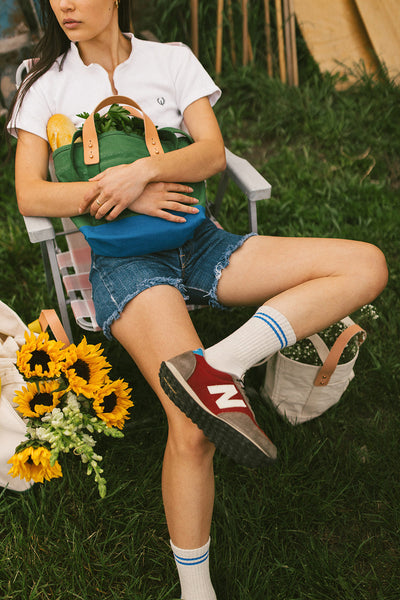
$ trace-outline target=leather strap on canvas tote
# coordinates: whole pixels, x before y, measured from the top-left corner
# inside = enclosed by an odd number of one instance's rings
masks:
[[[70,346],[70,341],[67,335],[55,310],[51,309],[46,309],[41,311],[39,318],[39,323],[43,332],[49,327],[53,334],[56,340],[63,342],[65,346]]]
[[[87,166],[100,163],[98,138],[95,126],[94,115],[102,109],[115,103],[121,104],[133,115],[143,119],[145,128],[145,140],[150,156],[156,156],[164,153],[157,130],[154,124],[148,116],[144,112],[137,103],[128,97],[116,95],[106,98],[100,102],[86,120],[82,129],[82,134],[84,154],[84,161]]]
[[[351,339],[351,338],[360,333],[363,334],[360,340],[360,344],[363,343],[366,337],[366,332],[357,324],[353,323],[340,334],[333,345],[329,353],[329,354],[320,370],[319,370],[314,382],[314,386],[326,386],[329,382],[330,379],[338,364],[340,358],[346,346]]]

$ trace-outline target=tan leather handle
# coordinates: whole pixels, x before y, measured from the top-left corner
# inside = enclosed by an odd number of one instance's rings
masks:
[[[115,103],[123,104],[130,113],[143,119],[145,128],[145,140],[150,156],[156,156],[164,153],[157,130],[154,124],[148,116],[144,112],[137,103],[128,97],[116,95],[108,97],[99,103],[86,120],[82,129],[82,135],[84,154],[84,162],[88,165],[98,164],[100,160],[98,139],[95,126],[94,115],[102,109]]]
[[[330,379],[338,364],[341,355],[350,339],[359,333],[363,334],[360,344],[364,342],[366,337],[366,332],[358,324],[353,324],[344,330],[338,337],[332,347],[329,354],[317,375],[314,382],[314,386],[326,386],[329,382]]]
[[[56,340],[63,342],[65,346],[69,346],[71,342],[70,341],[55,310],[51,309],[46,309],[41,311],[39,318],[39,323],[41,327],[42,331],[46,331],[49,326]]]

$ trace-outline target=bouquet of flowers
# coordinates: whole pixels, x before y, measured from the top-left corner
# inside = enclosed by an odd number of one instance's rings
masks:
[[[317,366],[321,366],[322,362],[314,346],[311,341],[306,338],[299,341],[292,346],[282,349],[281,353],[285,356],[293,360],[303,363]],[[346,327],[341,321],[333,324],[318,334],[330,349],[340,334]],[[373,305],[369,304],[363,307],[358,311],[357,315],[353,317],[360,326],[364,327],[379,318],[377,311]],[[349,342],[345,348],[339,360],[339,364],[344,364],[353,359],[356,354],[359,347],[358,336],[354,336]]]
[[[111,369],[100,346],[88,344],[85,337],[78,345],[64,346],[62,342],[52,340],[45,331],[38,335],[25,333],[26,342],[17,353],[17,367],[28,384],[15,394],[17,409],[26,420],[27,428],[26,439],[17,447],[9,462],[12,466],[9,473],[14,477],[41,482],[62,476],[59,454],[71,452],[80,457],[82,462],[87,464],[87,475],[94,474],[101,498],[106,495],[106,482],[102,474],[103,470],[99,464],[103,458],[94,451],[96,443],[94,434],[103,434],[113,437],[123,437],[122,429],[129,416],[128,410],[133,404],[130,399],[131,390],[123,379],[111,380],[108,375]]]

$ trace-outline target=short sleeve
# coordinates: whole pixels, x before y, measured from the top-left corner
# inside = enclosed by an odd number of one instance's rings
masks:
[[[37,135],[47,141],[47,137],[46,128],[48,120],[52,114],[48,103],[44,95],[41,90],[39,81],[36,81],[29,89],[23,99],[22,103],[17,100],[15,108],[11,118],[7,126],[9,133],[15,137],[18,137],[18,129],[24,130]]]
[[[182,112],[193,102],[203,97],[208,97],[211,105],[213,107],[221,95],[221,91],[193,53],[186,45],[181,48],[182,54],[178,69],[176,70],[174,83],[176,91],[177,102]]]

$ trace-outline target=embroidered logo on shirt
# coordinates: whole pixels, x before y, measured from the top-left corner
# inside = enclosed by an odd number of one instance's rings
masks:
[[[162,107],[165,103],[165,98],[163,97],[159,97],[158,96],[157,101]]]

